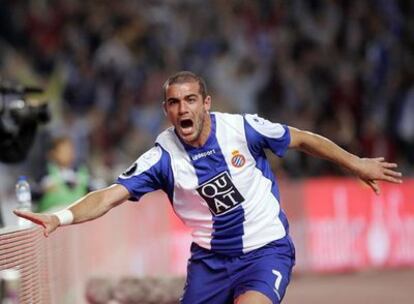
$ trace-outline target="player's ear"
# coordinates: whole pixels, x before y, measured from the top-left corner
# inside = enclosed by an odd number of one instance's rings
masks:
[[[166,107],[166,103],[164,100],[162,103],[163,112],[166,117],[167,115]]]
[[[209,94],[204,100],[204,107],[206,111],[210,111],[211,105],[211,97]]]

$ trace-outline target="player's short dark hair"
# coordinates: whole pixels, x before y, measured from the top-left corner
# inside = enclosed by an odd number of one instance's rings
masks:
[[[197,82],[199,85],[199,92],[202,96],[204,100],[207,96],[208,95],[207,91],[207,88],[205,80],[200,76],[199,76],[192,72],[188,71],[180,71],[169,77],[163,86],[164,100],[166,99],[166,91],[168,87],[169,86],[175,84],[179,84],[191,82]]]

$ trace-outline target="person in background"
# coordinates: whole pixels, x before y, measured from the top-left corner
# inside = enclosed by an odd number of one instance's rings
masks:
[[[37,207],[37,212],[44,212],[59,209],[71,203],[84,195],[94,187],[90,187],[90,178],[87,167],[83,165],[76,168],[74,165],[75,157],[75,151],[73,142],[71,138],[67,136],[59,136],[50,140],[52,141],[48,152],[47,174],[41,179],[40,186],[40,196]]]

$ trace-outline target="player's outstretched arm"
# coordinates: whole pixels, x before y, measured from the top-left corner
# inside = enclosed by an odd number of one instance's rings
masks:
[[[65,216],[70,215],[69,222],[74,224],[92,220],[101,216],[108,212],[111,209],[127,200],[130,196],[128,190],[124,187],[120,185],[112,185],[108,187],[100,190],[91,192],[75,202],[64,211]],[[61,225],[66,223],[61,223],[58,216],[54,213],[36,213],[18,210],[14,210],[15,214],[43,227],[44,229],[44,235],[47,236],[55,230]]]
[[[348,152],[340,147],[330,140],[322,136],[307,131],[303,131],[293,127],[289,127],[291,137],[291,141],[289,147],[300,150],[311,155],[329,160],[349,170],[370,186],[375,193],[379,194],[380,190],[377,181],[384,181],[394,183],[402,183],[401,173],[395,170],[398,164],[386,162],[383,157],[375,158],[361,158]]]

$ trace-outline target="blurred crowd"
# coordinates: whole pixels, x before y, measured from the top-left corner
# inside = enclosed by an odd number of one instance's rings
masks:
[[[144,304],[174,304],[179,303],[185,279],[181,277],[124,277],[114,282],[112,279],[102,278],[92,278],[87,282],[85,294],[87,303],[92,304],[113,303],[124,304],[131,304],[135,303]]]
[[[319,133],[326,136],[350,151],[364,157],[383,156],[392,161],[397,161],[405,175],[413,175],[414,161],[414,2],[409,0],[292,0],[288,1],[268,0],[168,0],[117,1],[99,0],[5,0],[0,2],[0,78],[45,87],[54,120],[39,134],[48,133],[51,137],[64,134],[73,140],[77,164],[87,164],[93,173],[110,182],[140,154],[151,146],[157,134],[167,126],[161,107],[163,83],[169,75],[179,70],[191,70],[205,77],[212,97],[214,110],[245,113],[257,113],[268,119]],[[296,153],[289,153],[283,162],[275,164],[284,176],[301,177],[343,173],[334,166]],[[45,152],[40,145],[31,152],[29,165],[33,175],[39,174]]]

